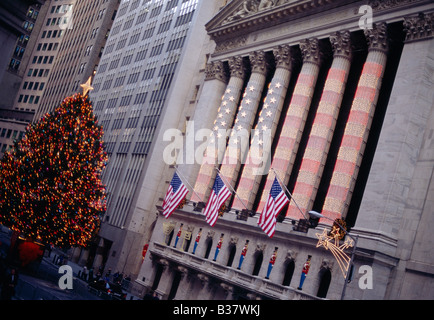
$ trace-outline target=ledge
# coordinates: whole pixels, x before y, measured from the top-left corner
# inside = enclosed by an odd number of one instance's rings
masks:
[[[188,273],[191,275],[203,274],[210,278],[216,279],[218,282],[226,284],[233,287],[239,287],[255,293],[256,295],[279,300],[324,300],[304,292],[295,290],[294,288],[273,283],[272,281],[248,274],[232,267],[227,267],[210,260],[198,257],[190,253],[173,248],[166,245],[153,242],[154,247],[150,251],[152,256],[167,260],[172,264],[180,265],[188,269]]]

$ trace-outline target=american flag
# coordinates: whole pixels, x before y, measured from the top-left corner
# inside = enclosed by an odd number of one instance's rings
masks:
[[[218,217],[218,212],[220,208],[229,197],[231,193],[222,180],[218,174],[217,174],[211,194],[205,209],[204,213],[206,217],[206,221],[213,227]]]
[[[276,177],[272,186],[266,203],[258,221],[259,225],[263,230],[270,238],[273,237],[275,231],[276,219],[277,216],[284,206],[289,203],[289,200],[282,189]]]
[[[165,196],[163,203],[163,214],[167,220],[170,216],[184,198],[188,192],[188,190],[179,177],[176,172],[175,172],[168,189]]]

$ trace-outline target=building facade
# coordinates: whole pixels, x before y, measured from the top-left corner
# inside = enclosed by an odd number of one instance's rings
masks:
[[[223,1],[173,0],[169,1],[155,0],[122,1],[102,55],[93,83],[94,90],[90,94],[96,114],[104,129],[104,138],[109,159],[108,165],[103,174],[103,180],[108,192],[107,209],[99,234],[101,240],[95,252],[88,251],[81,253],[82,257],[96,253],[93,266],[120,272],[133,278],[137,277],[143,258],[142,253],[145,244],[149,242],[157,212],[155,207],[166,185],[162,179],[166,168],[163,156],[164,133],[167,129],[183,127],[186,118],[191,115],[197,98],[198,86],[202,80],[208,55],[213,49],[214,44],[210,42],[204,26],[222,6]]]
[[[14,141],[20,137],[24,132],[22,123],[28,123],[32,117],[32,113],[23,109],[14,108],[15,98],[20,87],[30,59],[30,55],[36,45],[35,36],[31,37],[32,34],[38,34],[42,24],[39,16],[45,14],[45,10],[43,5],[45,1],[3,1],[0,5],[0,41],[2,45],[0,52],[2,59],[2,64],[0,72],[0,157],[13,145]]]
[[[48,28],[42,32],[41,39],[46,39],[42,45],[42,51],[46,42],[49,50],[51,43],[50,38],[62,37],[58,47],[53,43],[57,50],[57,55],[54,60],[49,59],[53,64],[52,69],[47,79],[47,83],[33,119],[36,121],[59,105],[65,97],[69,96],[81,90],[80,85],[95,75],[96,71],[120,2],[116,0],[86,1],[80,0],[64,1],[51,1],[49,12],[52,16],[47,16],[45,23]]]
[[[206,24],[206,30],[216,45],[210,56],[192,120],[196,126],[212,131],[204,157],[190,165],[178,157],[178,172],[190,189],[186,204],[181,205],[167,220],[162,215],[162,200],[175,169],[167,164],[162,180],[166,183],[160,194],[159,212],[143,263],[135,283],[138,295],[153,290],[166,299],[431,299],[434,295],[432,241],[433,212],[432,208],[434,155],[432,150],[433,110],[433,4],[429,1],[289,1],[232,0]],[[271,239],[258,227],[258,219],[266,203],[275,177],[291,200],[277,218],[276,232]],[[233,192],[213,228],[206,223],[203,211],[218,173]],[[244,130],[250,134],[248,148],[242,149],[238,133]],[[320,212],[323,216],[318,222],[309,215],[310,211]],[[223,149],[215,148],[217,139],[223,139]],[[343,224],[347,233],[337,234]]]
[[[26,63],[19,63],[21,77],[15,82],[8,78],[7,82],[9,87],[13,82],[17,88],[6,93],[9,109],[2,112],[2,125],[0,157],[13,145],[14,140],[19,139],[25,131],[28,124],[33,121],[37,121],[43,116],[60,105],[64,98],[79,91],[80,85],[94,75],[117,9],[119,4],[117,0],[107,0],[90,2],[86,1],[66,0],[49,0],[36,12],[36,7],[30,7],[27,14],[29,21],[26,21],[27,29],[32,25],[32,36],[23,34],[23,41],[19,38],[14,55],[10,61],[9,68],[18,69],[16,54],[20,55],[24,47],[24,43],[28,42],[26,53],[21,58]]]

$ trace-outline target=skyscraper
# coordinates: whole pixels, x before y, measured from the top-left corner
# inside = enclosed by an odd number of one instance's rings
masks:
[[[33,114],[28,110],[20,109],[15,106],[16,96],[22,82],[25,72],[30,61],[30,56],[36,44],[35,39],[42,25],[40,16],[45,14],[44,1],[3,1],[0,5],[0,42],[2,46],[0,50],[0,55],[2,58],[2,65],[0,69],[0,158],[13,144],[14,140],[18,138],[23,134],[25,126],[32,118]]]
[[[55,16],[46,18],[46,25],[50,26],[47,31],[42,33],[41,38],[46,38],[48,43],[47,51],[51,44],[50,37],[62,36],[62,40],[59,45],[53,44],[58,50],[52,69],[47,80],[46,86],[35,115],[34,120],[38,120],[41,116],[57,107],[64,98],[81,90],[79,85],[86,82],[89,77],[93,77],[97,68],[119,4],[117,0],[88,1],[80,0],[68,1],[70,2],[51,1],[50,13]],[[43,50],[45,44],[41,44]]]
[[[8,114],[8,119],[5,124],[0,126],[5,133],[0,133],[3,143],[0,151],[0,155],[18,138],[23,134],[28,123],[39,120],[44,114],[51,111],[61,103],[64,98],[80,90],[79,84],[84,83],[95,71],[118,6],[118,0],[108,0],[92,2],[81,0],[52,0],[45,2],[38,14],[38,19],[31,36],[22,35],[24,40],[17,44],[17,48],[22,47],[21,42],[29,42],[30,50],[26,50],[26,63],[20,67],[23,74],[16,97],[12,94],[12,107]],[[26,15],[31,17],[35,16],[35,7]],[[16,66],[16,59],[12,58],[11,63]]]
[[[174,0],[167,1],[156,0],[122,1],[112,28],[93,82],[94,89],[90,94],[97,115],[105,131],[104,138],[109,156],[109,163],[103,175],[103,181],[107,186],[108,196],[107,209],[100,232],[101,242],[94,263],[95,267],[104,266],[113,270],[136,276],[141,265],[143,247],[149,240],[156,215],[155,206],[165,185],[163,179],[166,167],[163,157],[163,137],[166,130],[176,128],[182,129],[194,106],[201,78],[203,77],[207,56],[212,46],[204,28],[205,23],[221,8],[224,1]]]

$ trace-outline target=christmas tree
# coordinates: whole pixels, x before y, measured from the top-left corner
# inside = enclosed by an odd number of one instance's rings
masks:
[[[28,239],[59,247],[86,246],[99,229],[100,218],[106,209],[105,201],[106,197],[105,187],[100,180],[101,173],[107,162],[107,156],[102,143],[103,130],[96,120],[88,97],[85,93],[66,98],[57,109],[47,114],[36,123],[30,124],[21,140],[15,142],[14,146],[4,156],[0,161],[0,223],[18,232]]]

